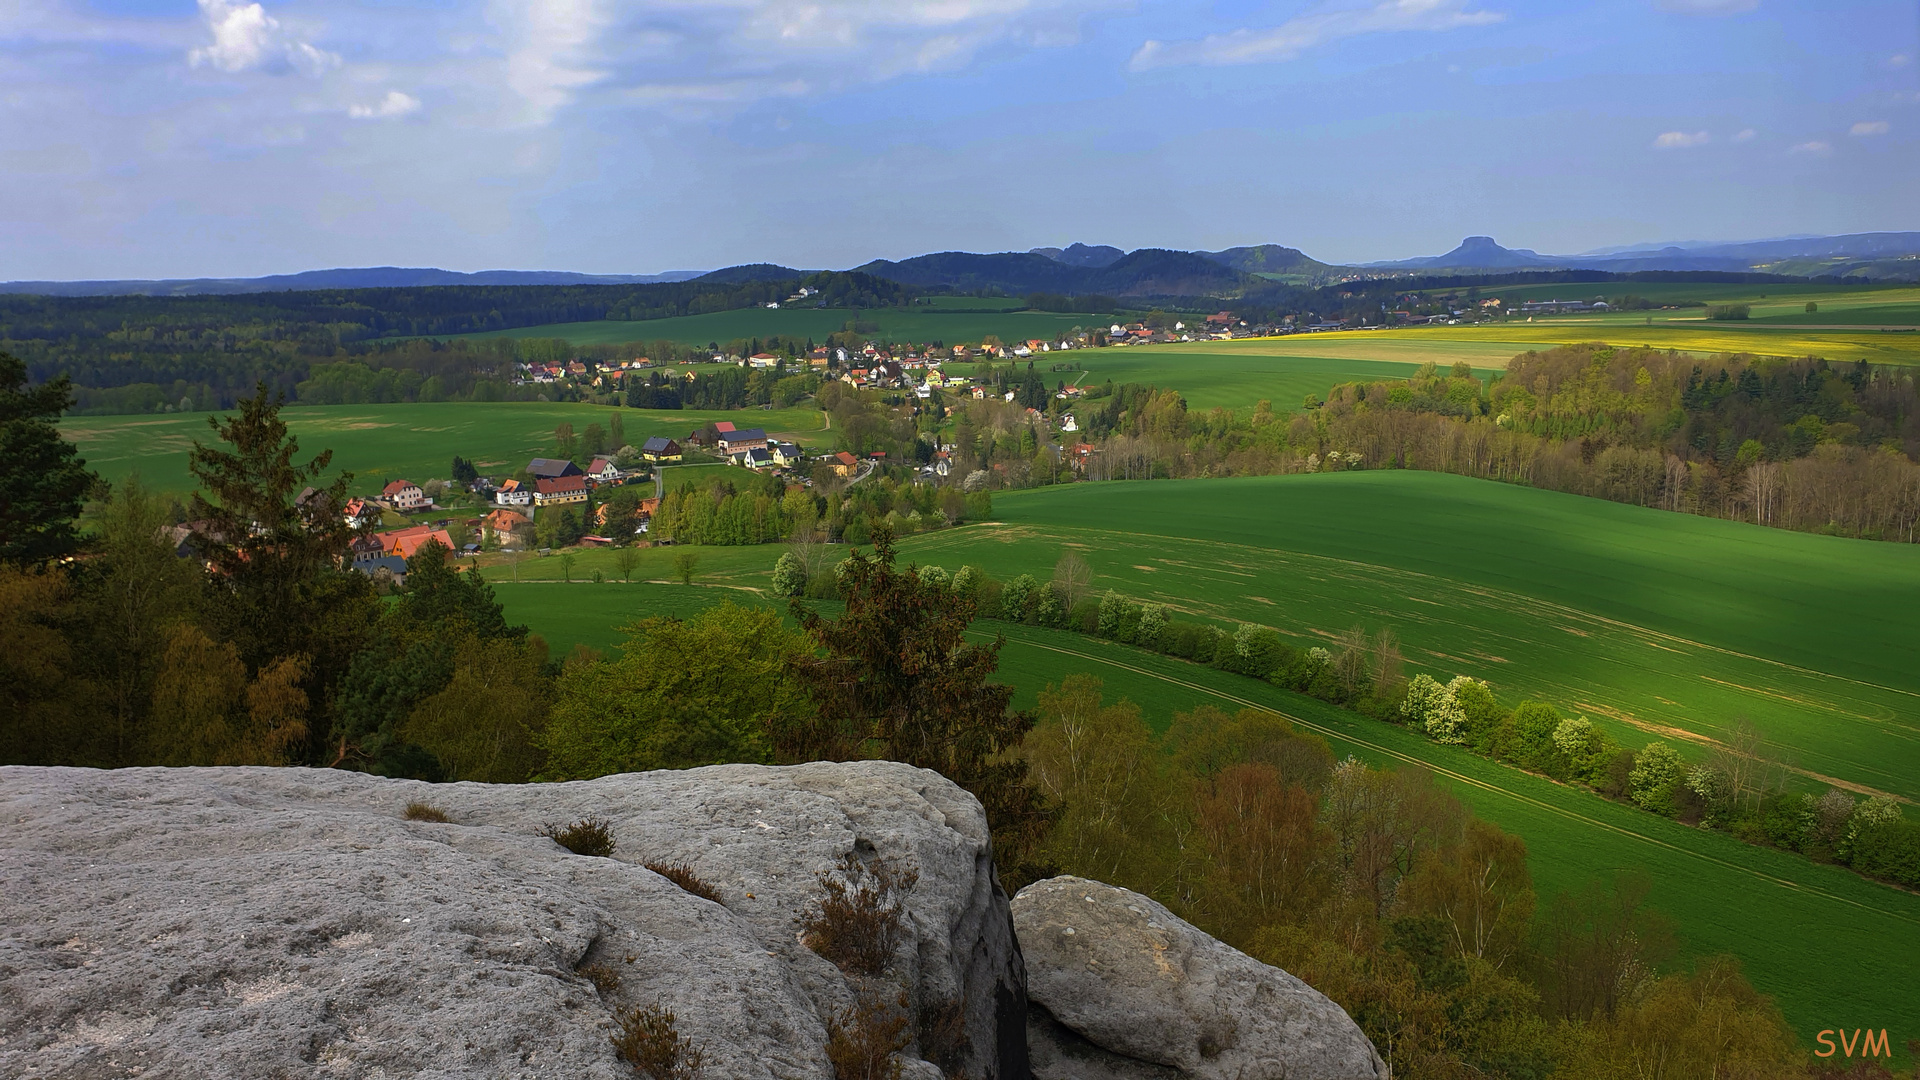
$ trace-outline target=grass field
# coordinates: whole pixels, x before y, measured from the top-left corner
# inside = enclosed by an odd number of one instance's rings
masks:
[[[1092,564],[1096,592],[1109,588],[1201,617],[1272,625],[1300,644],[1320,643],[1356,624],[1397,633],[1413,670],[1486,678],[1507,701],[1533,696],[1599,721],[1630,747],[1660,738],[1695,756],[1746,717],[1807,775],[1912,799],[1920,796],[1920,627],[1920,547],[1792,533],[1433,473],[1391,471],[1202,481],[1083,485],[998,496],[988,525],[909,538],[903,546],[916,559],[953,568],[971,563],[1004,578],[1025,571],[1045,578],[1064,549],[1077,550]]]
[[[515,402],[511,403],[450,403],[288,407],[281,415],[307,455],[334,449],[333,469],[352,471],[354,493],[373,493],[393,478],[447,478],[455,454],[477,462],[482,473],[508,474],[525,466],[527,458],[553,452],[555,426],[568,421],[581,433],[592,422],[606,427],[612,413],[620,414],[628,442],[636,446],[654,434],[680,438],[710,421],[729,419],[742,426],[765,426],[770,432],[810,445],[832,442],[819,410],[659,411],[564,403]],[[147,486],[162,491],[190,491],[194,485],[186,465],[193,442],[210,443],[214,438],[203,414],[71,417],[61,424],[64,435],[77,442],[89,467],[116,483],[137,469]]]
[[[1112,380],[1115,384],[1144,383],[1178,390],[1194,411],[1223,407],[1245,414],[1261,399],[1270,400],[1277,411],[1299,410],[1308,394],[1323,398],[1330,387],[1344,382],[1404,378],[1414,374],[1418,362],[1268,354],[1228,348],[1229,342],[1083,350],[1036,357],[1036,370],[1044,372],[1047,383],[1097,384]],[[1054,363],[1074,363],[1076,370],[1067,372],[1043,371]],[[1508,356],[1501,356],[1496,364],[1479,366],[1503,366]],[[956,364],[955,369],[965,373],[970,368]]]
[[[1655,881],[1651,902],[1678,920],[1688,956],[1726,952],[1741,956],[1756,986],[1775,996],[1807,1044],[1821,1027],[1870,1022],[1894,1030],[1920,1030],[1920,1011],[1908,990],[1906,975],[1920,959],[1920,898],[1781,852],[1749,847],[1723,835],[1689,828],[1434,743],[1415,735],[1259,682],[1071,633],[982,621],[972,631],[977,638],[1006,633],[999,679],[1017,687],[1016,705],[1031,707],[1038,691],[1072,673],[1089,672],[1103,679],[1109,700],[1124,696],[1139,704],[1149,722],[1163,731],[1174,713],[1203,704],[1274,709],[1328,739],[1338,756],[1351,753],[1376,765],[1428,767],[1478,814],[1525,838],[1536,886],[1545,896],[1616,868],[1645,868]],[[529,624],[561,652],[578,642],[605,650],[618,642],[616,625],[652,614],[688,615],[724,597],[752,604],[773,602],[722,586],[501,584],[497,591],[511,619]],[[766,580],[740,559],[724,579],[732,585]],[[761,554],[760,566],[770,565],[772,549],[731,549]]]

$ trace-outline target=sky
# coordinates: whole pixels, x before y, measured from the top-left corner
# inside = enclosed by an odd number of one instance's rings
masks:
[[[944,250],[1001,251],[1078,242],[1193,249],[1280,242],[1332,263],[1440,254],[1473,233],[1555,255],[1652,240],[1721,240],[1920,228],[1920,3],[1800,0],[439,0],[0,0],[0,279],[227,277],[376,265],[646,273],[763,261],[814,269]]]

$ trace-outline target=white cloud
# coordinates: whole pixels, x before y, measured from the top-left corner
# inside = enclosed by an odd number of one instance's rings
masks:
[[[357,119],[390,119],[402,117],[420,111],[422,104],[419,99],[397,90],[391,90],[379,103],[370,106],[357,104],[350,106],[348,112],[350,117]]]
[[[1753,128],[1748,128],[1740,131],[1733,136],[1731,141],[1738,143],[1750,141],[1757,137],[1757,133]]]
[[[1831,151],[1831,145],[1824,141],[1815,140],[1795,145],[1789,149],[1789,153],[1796,154],[1825,154]]]
[[[294,38],[258,2],[239,6],[224,0],[198,0],[200,11],[214,39],[211,44],[191,50],[188,61],[195,67],[206,65],[229,74],[258,69],[278,71],[291,69],[314,77],[342,63],[338,55],[322,50],[307,41]]]
[[[1684,149],[1706,144],[1711,140],[1710,133],[1703,131],[1690,133],[1681,131],[1671,131],[1660,134],[1652,143],[1654,149]]]
[[[1658,6],[1664,10],[1677,13],[1716,16],[1738,14],[1753,10],[1758,6],[1758,0],[1657,0]]]
[[[1890,124],[1885,121],[1862,121],[1852,125],[1849,130],[1849,134],[1856,137],[1867,137],[1887,134],[1890,130]]]
[[[1891,68],[1898,68],[1906,66],[1912,63],[1912,56],[1905,54],[1897,54],[1888,58],[1886,62],[1887,66]]]
[[[1354,36],[1391,31],[1442,31],[1501,22],[1506,15],[1488,10],[1467,11],[1468,0],[1386,0],[1369,8],[1333,10],[1300,16],[1269,29],[1244,28],[1195,40],[1170,42],[1148,40],[1136,50],[1129,65],[1132,70],[1187,64],[1226,65],[1290,60],[1312,47]]]

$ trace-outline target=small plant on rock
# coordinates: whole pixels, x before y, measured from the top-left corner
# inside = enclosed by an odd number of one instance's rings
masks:
[[[818,875],[826,893],[803,923],[803,940],[808,947],[850,975],[875,976],[883,973],[905,933],[903,913],[905,896],[917,882],[917,870],[902,869],[885,860],[876,860],[870,865],[849,854],[836,869]]]
[[[408,802],[403,814],[405,820],[441,823],[449,823],[451,819],[445,812],[427,803],[416,801]]]
[[[616,846],[609,823],[601,819],[589,817],[565,826],[549,823],[541,828],[540,835],[550,838],[563,847],[578,855],[604,857],[611,856]]]
[[[894,1055],[908,1044],[907,996],[903,991],[895,1002],[889,1003],[864,992],[855,1005],[838,1013],[828,1024],[827,1054],[837,1080],[894,1080],[901,1075],[901,1064]]]
[[[703,1075],[703,1055],[690,1038],[678,1034],[675,1013],[658,1005],[619,1011],[615,1017],[621,1031],[612,1038],[618,1056],[632,1066],[638,1075],[649,1080],[694,1080]]]
[[[618,991],[621,985],[621,977],[619,972],[603,963],[593,962],[577,968],[578,973],[587,978],[595,987],[599,996],[606,997]]]
[[[666,878],[688,893],[715,903],[722,903],[719,893],[714,887],[699,877],[685,864],[665,864],[648,862],[643,864],[645,868]]]

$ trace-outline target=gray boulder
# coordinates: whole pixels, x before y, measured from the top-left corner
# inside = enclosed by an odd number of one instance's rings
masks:
[[[1027,886],[1010,905],[1025,961],[1030,1005],[1029,1050],[1036,1080],[1385,1080],[1389,1071],[1365,1035],[1340,1007],[1287,972],[1259,962],[1205,934],[1139,893],[1076,877],[1056,877]]]
[[[725,766],[546,785],[429,784],[329,770],[0,768],[0,1075],[12,1077],[632,1077],[610,1043],[620,1011],[651,1006],[670,1008],[716,1078],[830,1078],[827,1026],[864,992],[892,1000],[905,990],[912,1014],[903,1075],[1025,1078],[1023,970],[979,803],[940,775],[891,762],[789,767]],[[802,943],[802,925],[824,894],[820,878],[848,860],[888,860],[919,875],[902,905],[904,931],[881,976],[851,978]],[[607,820],[618,847],[611,858],[573,855],[538,830],[592,816]],[[641,863],[685,867],[719,892],[718,903],[691,894]],[[450,824],[403,820],[402,809],[416,799],[446,812]]]

